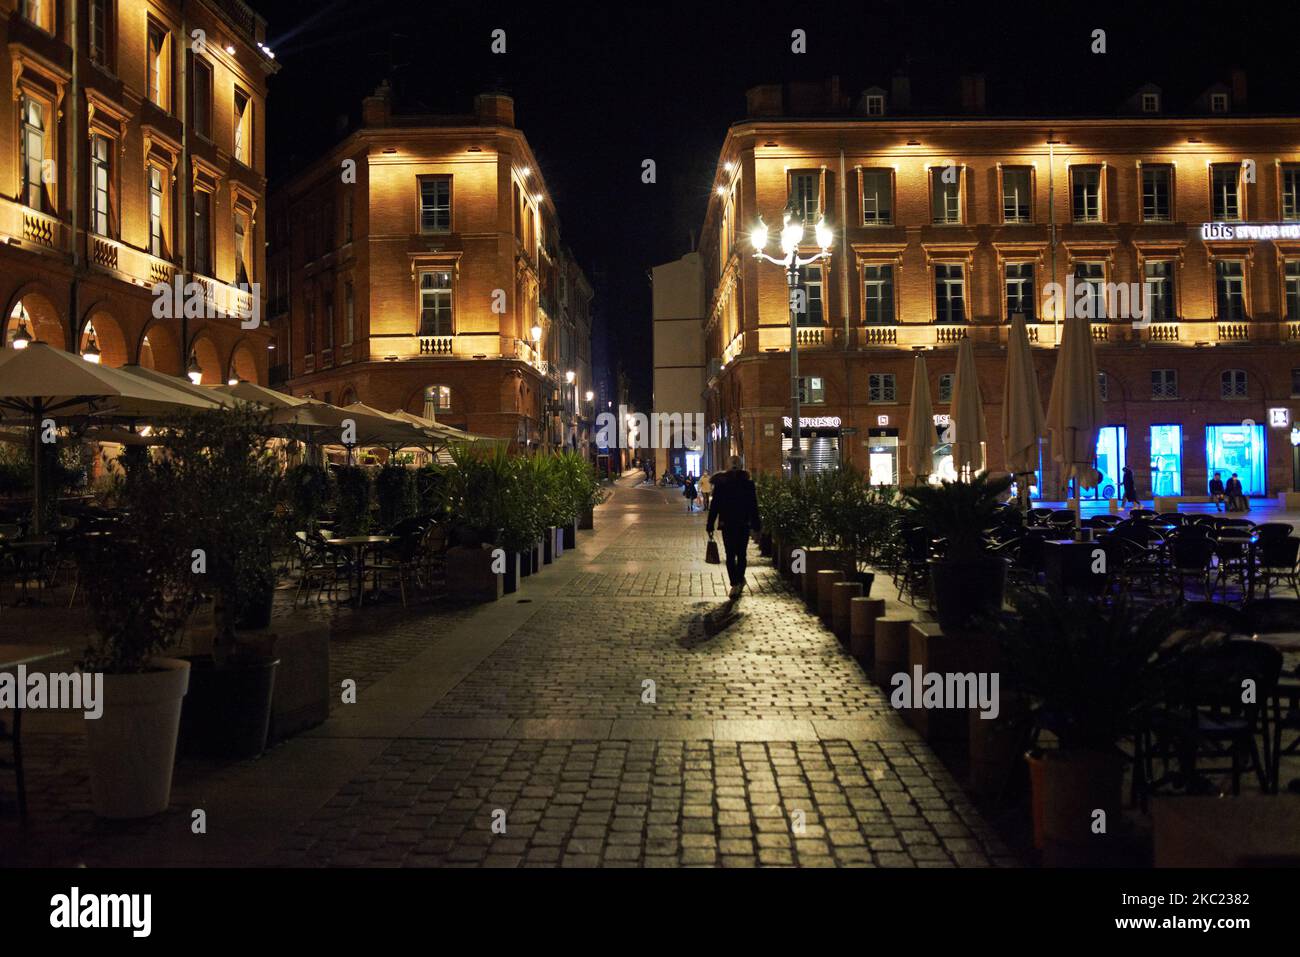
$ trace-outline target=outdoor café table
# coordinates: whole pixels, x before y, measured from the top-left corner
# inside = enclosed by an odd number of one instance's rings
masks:
[[[68,649],[56,646],[31,644],[27,645],[0,644],[0,672],[14,671],[20,665],[31,665],[57,658],[68,653]],[[21,744],[21,721],[24,708],[18,707],[14,709],[12,730],[6,732],[3,722],[0,722],[0,740],[7,740],[11,743],[12,761],[0,760],[0,767],[13,768],[15,772],[17,795],[17,805],[20,818],[26,819],[26,802]]]
[[[327,547],[352,549],[356,573],[356,580],[357,592],[356,601],[359,606],[362,602],[364,593],[364,559],[365,551],[381,545],[392,544],[396,539],[391,536],[360,535],[336,538],[325,538],[324,543]]]
[[[1069,592],[1098,595],[1104,591],[1107,579],[1105,575],[1093,573],[1092,568],[1095,558],[1094,553],[1101,548],[1098,541],[1081,542],[1070,539],[1058,540],[1048,539],[1044,544],[1044,568],[1046,582],[1049,588],[1054,588],[1061,593]]]
[[[1217,536],[1216,541],[1224,544],[1241,545],[1243,553],[1246,577],[1245,588],[1245,598],[1251,600],[1254,596],[1257,536],[1248,533],[1222,533]]]

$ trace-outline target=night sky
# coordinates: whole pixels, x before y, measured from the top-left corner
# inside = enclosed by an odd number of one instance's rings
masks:
[[[1249,112],[1300,113],[1300,85],[1296,81],[1298,5],[1137,3],[1095,5],[1058,2],[1025,6],[943,2],[776,4],[553,3],[383,2],[376,0],[250,0],[268,22],[268,37],[282,71],[272,79],[268,113],[269,173],[273,183],[314,158],[359,117],[360,101],[385,75],[393,78],[398,110],[468,113],[475,93],[501,88],[515,97],[516,121],[534,148],[559,212],[561,233],[596,286],[595,309],[608,324],[610,358],[622,361],[633,383],[633,400],[648,404],[651,378],[649,268],[688,252],[691,232],[698,232],[727,125],[743,118],[747,86],[840,75],[842,91],[853,97],[902,69],[910,76],[915,112],[955,113],[960,73],[985,73],[989,115],[1111,114],[1144,81],[1162,86],[1167,112],[1174,112],[1238,66],[1248,72]],[[808,53],[792,54],[790,35],[796,27],[808,32]],[[491,31],[507,31],[507,54],[490,53]],[[1107,54],[1090,52],[1092,30],[1107,30]],[[642,160],[656,160],[657,184],[641,183]]]

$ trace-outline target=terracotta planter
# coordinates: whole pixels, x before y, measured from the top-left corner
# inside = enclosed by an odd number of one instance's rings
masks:
[[[1036,844],[1040,841],[1044,864],[1051,866],[1086,866],[1104,864],[1111,842],[1106,838],[1120,822],[1124,760],[1120,755],[1087,751],[1045,751],[1025,755],[1030,766],[1036,829]],[[1093,833],[1094,814],[1098,809],[1105,812],[1107,834]],[[1041,819],[1041,831],[1036,825]]]
[[[84,721],[91,774],[92,807],[97,816],[114,819],[148,818],[168,808],[183,697],[188,689],[190,665],[184,660],[163,658],[152,661],[151,670],[140,674],[104,675],[103,712],[99,719]]]

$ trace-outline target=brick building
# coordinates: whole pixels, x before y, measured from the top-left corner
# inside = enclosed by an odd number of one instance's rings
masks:
[[[265,22],[239,0],[78,0],[77,4],[39,0],[0,0],[0,69],[12,82],[11,94],[0,99],[0,335],[6,346],[21,333],[72,351],[99,352],[105,365],[136,363],[176,375],[191,370],[213,384],[236,378],[266,382],[269,335],[264,325],[254,328],[251,317],[264,315],[258,290],[264,269],[265,111],[267,77],[275,70],[273,55],[265,46]],[[178,280],[195,307],[188,311],[163,305],[155,314],[154,287]]]
[[[925,350],[939,436],[948,405],[958,340],[973,340],[987,418],[989,468],[1002,468],[1000,408],[1009,315],[1026,314],[1044,404],[1050,391],[1062,302],[1045,295],[1053,281],[1094,304],[1107,298],[1107,284],[1136,284],[1149,308],[1149,322],[1123,312],[1123,297],[1090,315],[1107,414],[1096,461],[1112,489],[1124,463],[1133,468],[1142,494],[1203,494],[1208,471],[1237,471],[1250,494],[1275,494],[1300,486],[1291,422],[1300,406],[1300,118],[1249,114],[1244,76],[1236,74],[1175,112],[1156,86],[1143,87],[1112,116],[1040,119],[989,116],[980,76],[963,79],[961,115],[927,115],[911,107],[904,77],[851,101],[837,83],[751,88],[747,117],[727,130],[702,235],[708,293],[706,399],[712,462],[737,452],[756,470],[779,470],[790,442],[789,309],[783,270],[753,258],[748,234],[761,215],[776,234],[788,204],[811,223],[824,216],[834,230],[833,257],[803,275],[807,306],[798,328],[805,436],[812,468],[845,461],[885,482],[900,479],[898,445],[910,394],[914,350]],[[1040,484],[1046,493],[1061,494],[1058,472],[1045,450]],[[944,471],[946,447],[937,446],[936,472]]]
[[[527,139],[514,124],[513,99],[501,94],[480,94],[470,115],[409,115],[394,111],[392,89],[385,83],[363,102],[362,123],[321,158],[274,189],[271,201],[274,226],[269,257],[272,320],[277,336],[277,365],[271,381],[285,383],[292,392],[346,405],[355,399],[384,410],[435,414],[440,422],[477,433],[509,438],[519,447],[581,445],[590,420],[592,287],[560,238],[556,212]]]

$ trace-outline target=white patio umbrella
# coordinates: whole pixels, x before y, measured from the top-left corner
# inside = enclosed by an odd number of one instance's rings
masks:
[[[1075,479],[1076,503],[1079,489],[1095,488],[1101,478],[1094,465],[1097,437],[1102,418],[1102,406],[1090,322],[1085,318],[1065,318],[1061,348],[1057,356],[1046,419],[1052,457],[1061,467],[1062,480]]]
[[[984,468],[985,448],[987,441],[987,431],[983,403],[976,370],[973,347],[968,337],[959,340],[951,404],[953,467],[964,480]]]
[[[936,437],[933,408],[930,395],[927,367],[923,356],[919,352],[915,358],[908,418],[905,457],[906,470],[913,476],[914,484],[920,484],[933,470],[933,449]]]
[[[1030,479],[1039,467],[1041,438],[1046,425],[1023,314],[1014,314],[1012,318],[1008,336],[1006,368],[1003,391],[1001,431],[1006,471],[1017,477],[1018,505],[1024,510],[1028,508]]]
[[[116,371],[135,377],[147,383],[173,390],[179,391],[202,400],[210,407],[232,407],[240,401],[225,393],[206,387],[193,384],[188,378],[175,376],[137,365],[125,365],[117,368]]]
[[[113,368],[87,362],[78,355],[35,341],[22,350],[0,349],[0,409],[29,418],[33,434],[33,532],[39,535],[42,526],[40,448],[43,420],[88,415],[122,418],[145,418],[187,410],[212,408],[211,402],[121,372]]]

